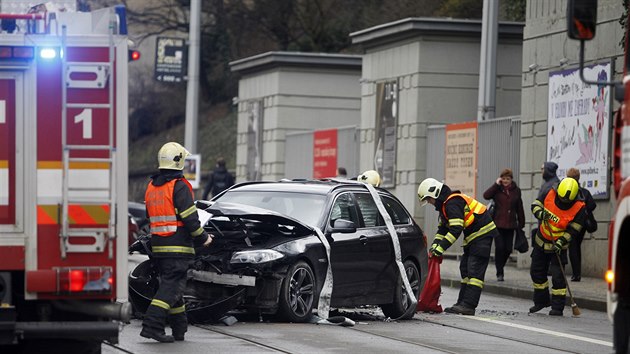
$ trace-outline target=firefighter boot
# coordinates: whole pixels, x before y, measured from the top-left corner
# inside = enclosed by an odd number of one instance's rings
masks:
[[[462,281],[461,285],[460,283],[460,288],[457,302],[452,307],[448,307],[443,310],[447,313],[458,313],[453,309],[455,306],[459,306],[462,304],[462,300],[466,291],[467,284]]]
[[[186,316],[183,312],[172,315],[174,314],[169,315],[169,321],[172,331],[173,336],[175,341],[184,341],[184,337],[187,330],[187,325],[188,325]]]
[[[554,309],[552,308],[549,313],[550,316],[563,316],[563,311],[558,309]]]
[[[550,304],[535,304],[535,305],[529,308],[529,313],[534,313],[539,311],[546,307],[550,306]]]
[[[157,329],[149,327],[143,326],[143,328],[140,334],[142,337],[156,340],[156,341],[164,343],[169,343],[174,342],[174,337],[169,335],[166,335],[163,330],[161,332]]]
[[[445,309],[445,311],[451,313],[464,315],[473,316],[475,315],[475,309],[461,304],[457,304],[449,308]],[[449,310],[451,311],[446,311]]]

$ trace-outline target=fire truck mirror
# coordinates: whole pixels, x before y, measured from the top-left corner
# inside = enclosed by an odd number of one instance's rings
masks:
[[[567,6],[567,26],[568,36],[573,39],[584,40],[590,40],[595,37],[597,17],[597,9],[598,5],[597,1],[591,0],[569,0]]]

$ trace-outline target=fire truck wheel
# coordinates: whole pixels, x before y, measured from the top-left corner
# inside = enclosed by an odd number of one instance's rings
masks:
[[[617,306],[613,319],[613,340],[616,354],[623,354],[628,353],[629,340],[630,336],[630,303],[625,303],[620,301]]]
[[[315,277],[311,268],[305,261],[299,261],[289,267],[286,277],[281,287],[281,292],[279,298],[279,306],[278,314],[280,318],[290,322],[305,322],[311,317],[316,286]]]
[[[404,315],[410,305],[416,307],[416,304],[411,304],[404,285],[401,278],[398,277],[394,295],[394,303],[381,305],[381,308],[385,316],[389,317],[393,319],[397,319]],[[410,260],[406,260],[403,264],[407,278],[411,286],[412,290],[417,300],[419,294],[420,277],[418,268],[414,262]],[[401,319],[409,319],[413,316],[414,312],[412,312]]]

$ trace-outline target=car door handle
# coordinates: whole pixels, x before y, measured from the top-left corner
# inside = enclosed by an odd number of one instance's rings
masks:
[[[359,239],[363,245],[366,245],[368,241],[368,237],[364,235],[361,235],[359,238]]]

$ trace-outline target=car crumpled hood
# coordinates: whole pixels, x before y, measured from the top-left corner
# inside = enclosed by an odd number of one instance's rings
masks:
[[[216,201],[208,208],[204,210],[209,213],[214,217],[220,216],[231,217],[236,217],[258,221],[266,223],[270,223],[292,227],[297,234],[305,234],[314,232],[313,228],[293,218],[270,210],[242,204]]]

